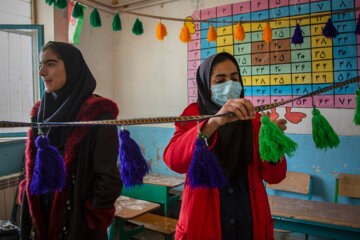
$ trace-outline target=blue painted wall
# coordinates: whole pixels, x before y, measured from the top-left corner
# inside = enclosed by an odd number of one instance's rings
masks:
[[[292,139],[298,143],[298,149],[295,155],[291,158],[287,157],[288,163],[288,170],[309,173],[312,177],[313,181],[312,200],[333,202],[335,195],[335,183],[337,174],[341,173],[360,174],[360,137],[344,136],[340,136],[341,143],[338,148],[325,151],[316,149],[312,139],[312,135],[294,134],[286,134]],[[153,173],[158,173],[172,175],[179,175],[168,168],[163,161],[162,157],[164,150],[174,133],[174,128],[149,127],[136,126],[127,128],[130,132],[132,137],[138,142],[144,151],[144,155],[146,159],[151,161],[152,169]],[[268,189],[269,194],[275,194],[285,196],[296,197],[306,199],[306,196],[298,194],[278,192]],[[339,203],[360,204],[360,199],[352,199],[339,196]]]
[[[311,135],[291,134],[286,134],[291,138],[298,143],[299,147],[294,157],[288,158],[288,170],[308,173],[312,176],[313,182],[313,200],[333,202],[335,193],[335,180],[338,173],[343,173],[360,174],[360,137],[340,136],[341,143],[338,148],[326,151],[318,150],[315,147]],[[152,170],[155,173],[181,176],[168,168],[163,161],[162,157],[164,150],[174,133],[174,128],[133,126],[126,128],[130,131],[131,137],[137,141],[143,150],[144,155],[147,160],[151,162]],[[11,143],[4,143],[0,144],[0,176],[13,173],[20,171],[25,147],[25,141],[19,141]],[[306,199],[306,197],[301,195],[296,194],[279,192],[269,189],[269,194],[275,194]],[[360,204],[360,199],[352,199],[339,196],[339,203]]]

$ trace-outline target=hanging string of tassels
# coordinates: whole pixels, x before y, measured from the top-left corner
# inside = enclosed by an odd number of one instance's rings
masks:
[[[36,140],[37,152],[35,165],[34,176],[30,185],[30,189],[33,194],[42,194],[49,191],[61,190],[65,182],[65,173],[63,160],[57,149],[49,145],[49,140],[39,132],[39,136]],[[226,185],[226,180],[222,174],[219,166],[214,156],[208,148],[205,140],[199,132],[199,138],[197,139],[192,162],[189,169],[187,183],[192,189],[200,187],[205,188],[217,188]],[[150,171],[150,167],[144,158],[138,145],[134,140],[130,138],[130,134],[127,130],[123,129],[119,132],[120,142],[119,148],[120,158],[120,167],[125,187],[130,188],[142,184],[144,176]],[[263,115],[261,119],[262,124],[259,135],[259,147],[260,157],[264,160],[272,163],[276,163],[281,160],[285,154],[292,156],[298,145],[289,138],[270,120],[268,116]],[[117,125],[130,125],[156,123],[173,122],[198,121],[208,119],[213,117],[232,116],[233,113],[215,115],[189,116],[138,119],[101,121],[67,122],[29,123],[0,121],[0,128],[7,127],[28,127],[39,128],[43,127],[78,126],[89,126],[102,125],[106,126]],[[313,127],[313,136],[315,144],[319,148],[336,147],[339,143],[338,137],[326,120],[317,109],[314,108]],[[261,112],[306,97],[312,97],[316,95],[360,80],[360,77],[356,77],[299,97],[276,103],[268,104],[255,107],[256,112]],[[357,116],[354,117],[354,122],[358,121],[360,104],[359,95],[360,89],[358,89],[356,98],[357,106]]]
[[[195,121],[200,121],[209,119],[213,117],[220,117],[227,116],[231,117],[233,113],[223,113],[225,114],[213,115],[184,116],[165,117],[145,118],[118,120],[83,121],[75,122],[48,122],[44,123],[38,122],[26,122],[4,121],[0,121],[0,128],[30,127],[36,128],[39,127],[55,127],[74,126],[72,127],[81,126],[117,126],[136,125],[147,124],[170,123],[180,122]],[[315,96],[321,93],[341,87],[353,83],[360,81],[360,77],[355,77],[348,80],[341,82],[335,84],[318,90],[310,93],[286,100],[274,103],[267,104],[254,107],[256,112],[260,112],[284,105],[288,103],[293,102],[299,100],[303,98]]]
[[[216,21],[187,19],[187,21],[196,22],[206,22],[215,24],[218,23],[222,23],[237,24],[234,33],[234,40],[242,41],[246,34],[242,34],[243,30],[237,21]],[[151,15],[142,13],[133,12],[131,11],[122,10],[115,12],[107,11],[114,14],[123,13],[146,17],[150,18],[154,18],[172,21],[184,21],[184,19]],[[328,21],[323,30],[323,35],[329,38],[334,38],[339,34],[337,30],[334,26],[330,17]],[[299,31],[300,26],[297,25],[292,39],[292,44],[301,44],[303,41],[301,30]],[[51,6],[54,2],[54,6],[61,9],[67,7],[67,0],[45,0],[46,3]],[[316,17],[332,16],[360,10],[360,6],[359,8],[348,9],[340,11],[330,13],[318,14]],[[270,27],[267,23],[264,30],[263,36],[263,40],[268,44],[272,39],[272,32]],[[132,32],[136,35],[141,35],[143,32],[143,27],[136,21],[133,27]],[[90,15],[90,25],[94,27],[100,27],[101,25],[100,15],[94,19]],[[188,37],[187,33],[183,34],[184,28],[182,28],[180,36],[180,40],[186,43],[191,42],[191,37]],[[119,27],[118,21],[114,16],[113,25],[113,31],[121,31],[121,22]],[[291,20],[298,20],[311,19],[315,16],[304,16],[296,18],[291,18]],[[209,42],[215,41],[216,37],[209,28],[210,37],[208,33]],[[263,23],[265,20],[253,20],[251,21],[243,21],[243,23]],[[359,19],[355,31],[356,34],[360,34],[360,28]],[[269,19],[265,21],[267,22],[276,22],[280,20],[274,19]],[[94,9],[97,8],[93,5]],[[95,6],[99,6],[97,3]]]

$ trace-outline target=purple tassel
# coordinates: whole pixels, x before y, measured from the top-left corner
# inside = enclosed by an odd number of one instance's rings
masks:
[[[335,27],[334,26],[332,22],[331,18],[329,18],[327,23],[322,32],[325,37],[330,38],[335,38],[339,33]]]
[[[202,138],[198,138],[196,141],[192,161],[188,171],[188,174],[186,182],[187,185],[190,185],[191,189],[194,189],[198,187],[207,188],[219,188],[225,186],[227,182],[218,163],[216,158],[208,148],[207,148],[205,140]]]
[[[360,13],[359,16],[356,28],[355,32],[358,36],[360,33]]]
[[[125,187],[128,189],[134,186],[143,184],[143,177],[151,170],[147,162],[142,155],[141,150],[139,146],[130,136],[130,132],[124,129],[119,132],[120,142],[119,150],[120,160],[120,168],[123,182]]]
[[[31,194],[43,194],[50,191],[61,191],[65,184],[66,173],[63,159],[57,149],[49,144],[49,139],[45,136],[38,136],[35,141],[35,144],[38,149],[36,154],[34,171],[30,185],[30,190]]]
[[[292,43],[295,44],[301,44],[305,41],[304,40],[301,29],[300,30],[300,26],[297,22],[293,37],[292,38]]]

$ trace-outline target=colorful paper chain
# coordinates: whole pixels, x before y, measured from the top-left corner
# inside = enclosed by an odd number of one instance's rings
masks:
[[[170,123],[177,122],[200,121],[216,117],[228,116],[229,117],[234,114],[230,112],[228,113],[213,115],[184,116],[168,117],[142,118],[137,119],[115,120],[86,121],[70,122],[48,122],[44,123],[38,122],[34,122],[30,123],[26,122],[0,121],[0,128],[30,127],[50,127],[73,126],[100,126],[98,125],[113,126],[138,125],[143,124]],[[256,112],[260,112],[276,107],[307,97],[312,97],[321,93],[340,87],[359,81],[360,77],[356,77],[330,86],[310,93],[308,94],[297,97],[279,102],[257,106],[255,108]]]

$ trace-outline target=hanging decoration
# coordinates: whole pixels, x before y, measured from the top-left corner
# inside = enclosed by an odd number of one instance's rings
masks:
[[[212,24],[211,23],[209,30],[208,29],[207,39],[209,42],[213,42],[216,41],[217,35],[216,31]]]
[[[112,27],[113,31],[121,31],[122,27],[121,25],[121,21],[118,13],[116,14],[115,14],[113,18]]]
[[[48,4],[50,7],[54,2],[55,4],[55,0],[45,0],[46,4]]]
[[[97,9],[95,8],[94,8],[90,16],[90,25],[93,27],[100,27],[102,26],[101,21],[100,15]]]
[[[119,133],[120,142],[119,149],[120,169],[123,182],[125,187],[128,189],[137,185],[141,185],[143,182],[143,177],[151,170],[147,162],[142,155],[141,150],[138,144],[131,138],[128,130],[122,128]]]
[[[182,42],[187,43],[191,41],[191,36],[189,30],[186,25],[187,24],[184,24],[181,30],[179,38]]]
[[[61,155],[55,147],[49,145],[49,139],[45,136],[38,136],[35,141],[35,144],[37,148],[37,152],[35,160],[34,172],[30,184],[30,190],[31,194],[43,194],[50,191],[61,191],[65,184],[65,179],[66,175],[64,163],[63,159]]]
[[[325,37],[330,38],[335,38],[339,33],[335,27],[334,26],[332,22],[331,18],[329,18],[328,21],[325,26],[322,32]]]
[[[144,34],[143,33],[144,31],[142,22],[137,18],[135,21],[135,22],[132,29],[133,34],[138,35]]]
[[[159,22],[156,29],[156,38],[159,40],[163,40],[166,35],[167,37],[167,31],[165,25],[160,22]]]
[[[273,122],[272,122],[268,116],[264,115],[261,118],[261,123],[262,123],[259,134],[259,150],[261,159],[262,159],[271,163],[276,163],[282,159],[285,153],[291,157],[297,148],[297,144],[283,133],[281,129]]]
[[[68,28],[68,39],[69,43],[79,44],[80,35],[81,33],[84,21],[84,11],[86,7],[87,6],[82,5],[77,2],[74,5],[74,1],[70,1],[69,3],[69,7],[68,9],[70,17]]]
[[[243,26],[239,23],[241,22],[237,23],[236,28],[235,26],[235,31],[234,36],[235,40],[239,41],[243,41],[245,38],[245,32]]]
[[[82,5],[81,5],[77,2],[76,2],[73,8],[72,15],[72,17],[76,18],[80,18],[82,17],[83,19],[84,15],[84,9]]]
[[[356,28],[355,33],[358,35],[360,35],[360,13],[359,16]]]
[[[187,185],[190,185],[190,188],[193,189],[201,187],[202,188],[213,188],[211,189],[220,188],[225,186],[227,182],[224,176],[217,160],[213,153],[208,149],[206,142],[206,138],[199,134],[199,136],[195,143],[195,148],[193,154],[193,158],[189,167],[186,182]]]
[[[356,104],[356,108],[354,118],[354,122],[356,125],[360,125],[360,87],[359,87],[356,92],[356,98],[355,96]]]
[[[312,133],[314,142],[316,146],[316,148],[321,149],[334,148],[338,146],[340,142],[338,135],[336,133],[325,117],[321,114],[319,110],[314,106],[312,113],[313,114],[312,123]]]
[[[299,23],[297,23],[295,29],[294,34],[292,38],[292,43],[295,44],[302,44],[304,41],[303,34],[302,36],[302,31],[301,31]]]
[[[267,22],[264,28],[262,37],[263,41],[265,41],[269,46],[269,44],[272,40],[272,30],[269,24]]]
[[[56,0],[54,4],[54,6],[60,9],[63,9],[67,7],[68,5],[67,0]]]

